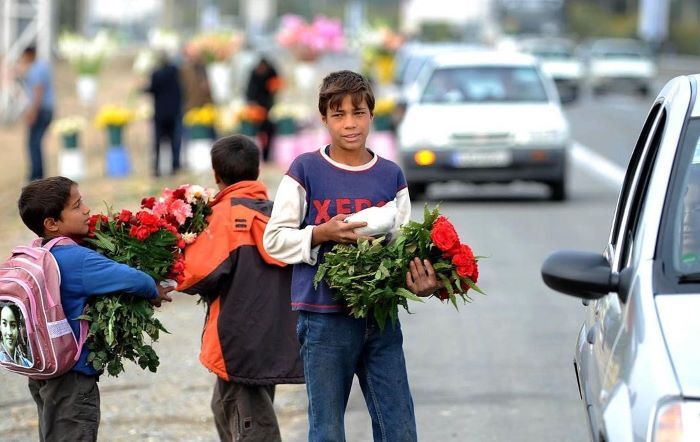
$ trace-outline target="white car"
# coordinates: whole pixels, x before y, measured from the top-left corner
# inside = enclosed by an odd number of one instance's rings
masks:
[[[582,299],[587,307],[574,352],[574,367],[582,402],[582,419],[588,420],[591,440],[640,442],[645,441],[700,441],[700,254],[700,100],[698,96],[700,75],[679,76],[668,83],[653,102],[631,156],[611,225],[610,236],[603,251],[558,251],[549,256],[541,268],[544,282],[553,289]]]
[[[506,52],[477,51],[472,52],[441,54],[431,59],[416,81],[408,103],[406,113],[398,131],[399,156],[409,185],[409,191],[414,197],[424,193],[428,184],[436,182],[457,181],[476,183],[506,183],[520,180],[543,182],[551,188],[551,199],[559,201],[566,199],[566,158],[570,140],[569,127],[561,108],[555,86],[550,78],[542,73],[536,59],[530,55]]]
[[[539,59],[542,70],[552,78],[557,86],[559,94],[563,101],[573,101],[577,99],[579,94],[583,77],[583,66],[579,59],[575,56],[574,45],[570,40],[559,38],[533,38],[520,41],[518,46],[521,51],[534,55]]]
[[[600,94],[613,88],[630,88],[645,96],[649,94],[653,87],[652,82],[657,72],[655,63],[649,50],[640,42],[630,39],[601,39],[592,41],[583,47],[582,56],[585,61],[587,73],[587,80],[594,94]]]

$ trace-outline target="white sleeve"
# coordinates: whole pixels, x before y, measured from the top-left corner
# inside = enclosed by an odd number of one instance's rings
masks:
[[[397,214],[395,220],[395,228],[399,228],[405,224],[410,221],[411,213],[411,203],[408,189],[409,188],[405,187],[399,191],[396,196],[397,206]]]
[[[297,181],[287,175],[282,178],[277,190],[271,216],[266,227],[263,238],[263,244],[268,254],[272,257],[287,264],[304,263],[315,265],[320,246],[311,247],[313,226],[307,226],[302,229],[300,227],[307,211],[306,196],[306,191]]]

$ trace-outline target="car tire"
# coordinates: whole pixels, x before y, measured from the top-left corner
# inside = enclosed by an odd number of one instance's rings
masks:
[[[560,180],[552,181],[546,183],[550,189],[550,201],[565,201],[567,197],[566,186],[566,182],[563,176]]]
[[[411,200],[420,199],[424,197],[426,193],[427,189],[427,183],[409,183],[408,186],[409,198],[410,196]]]

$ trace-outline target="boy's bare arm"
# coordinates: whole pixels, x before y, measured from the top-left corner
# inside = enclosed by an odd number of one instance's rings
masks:
[[[368,224],[365,222],[345,222],[344,219],[350,215],[344,214],[338,214],[325,223],[314,226],[312,233],[312,247],[328,241],[332,241],[338,243],[356,243],[358,239],[364,239],[371,240],[371,237],[355,234],[354,229],[364,227]]]

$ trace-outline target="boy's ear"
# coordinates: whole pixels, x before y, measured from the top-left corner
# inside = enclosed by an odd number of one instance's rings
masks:
[[[52,233],[58,233],[59,229],[58,222],[56,219],[52,218],[45,218],[43,224],[45,232]]]
[[[214,174],[215,184],[219,185],[221,182],[221,178],[219,177],[218,173],[214,172]]]

